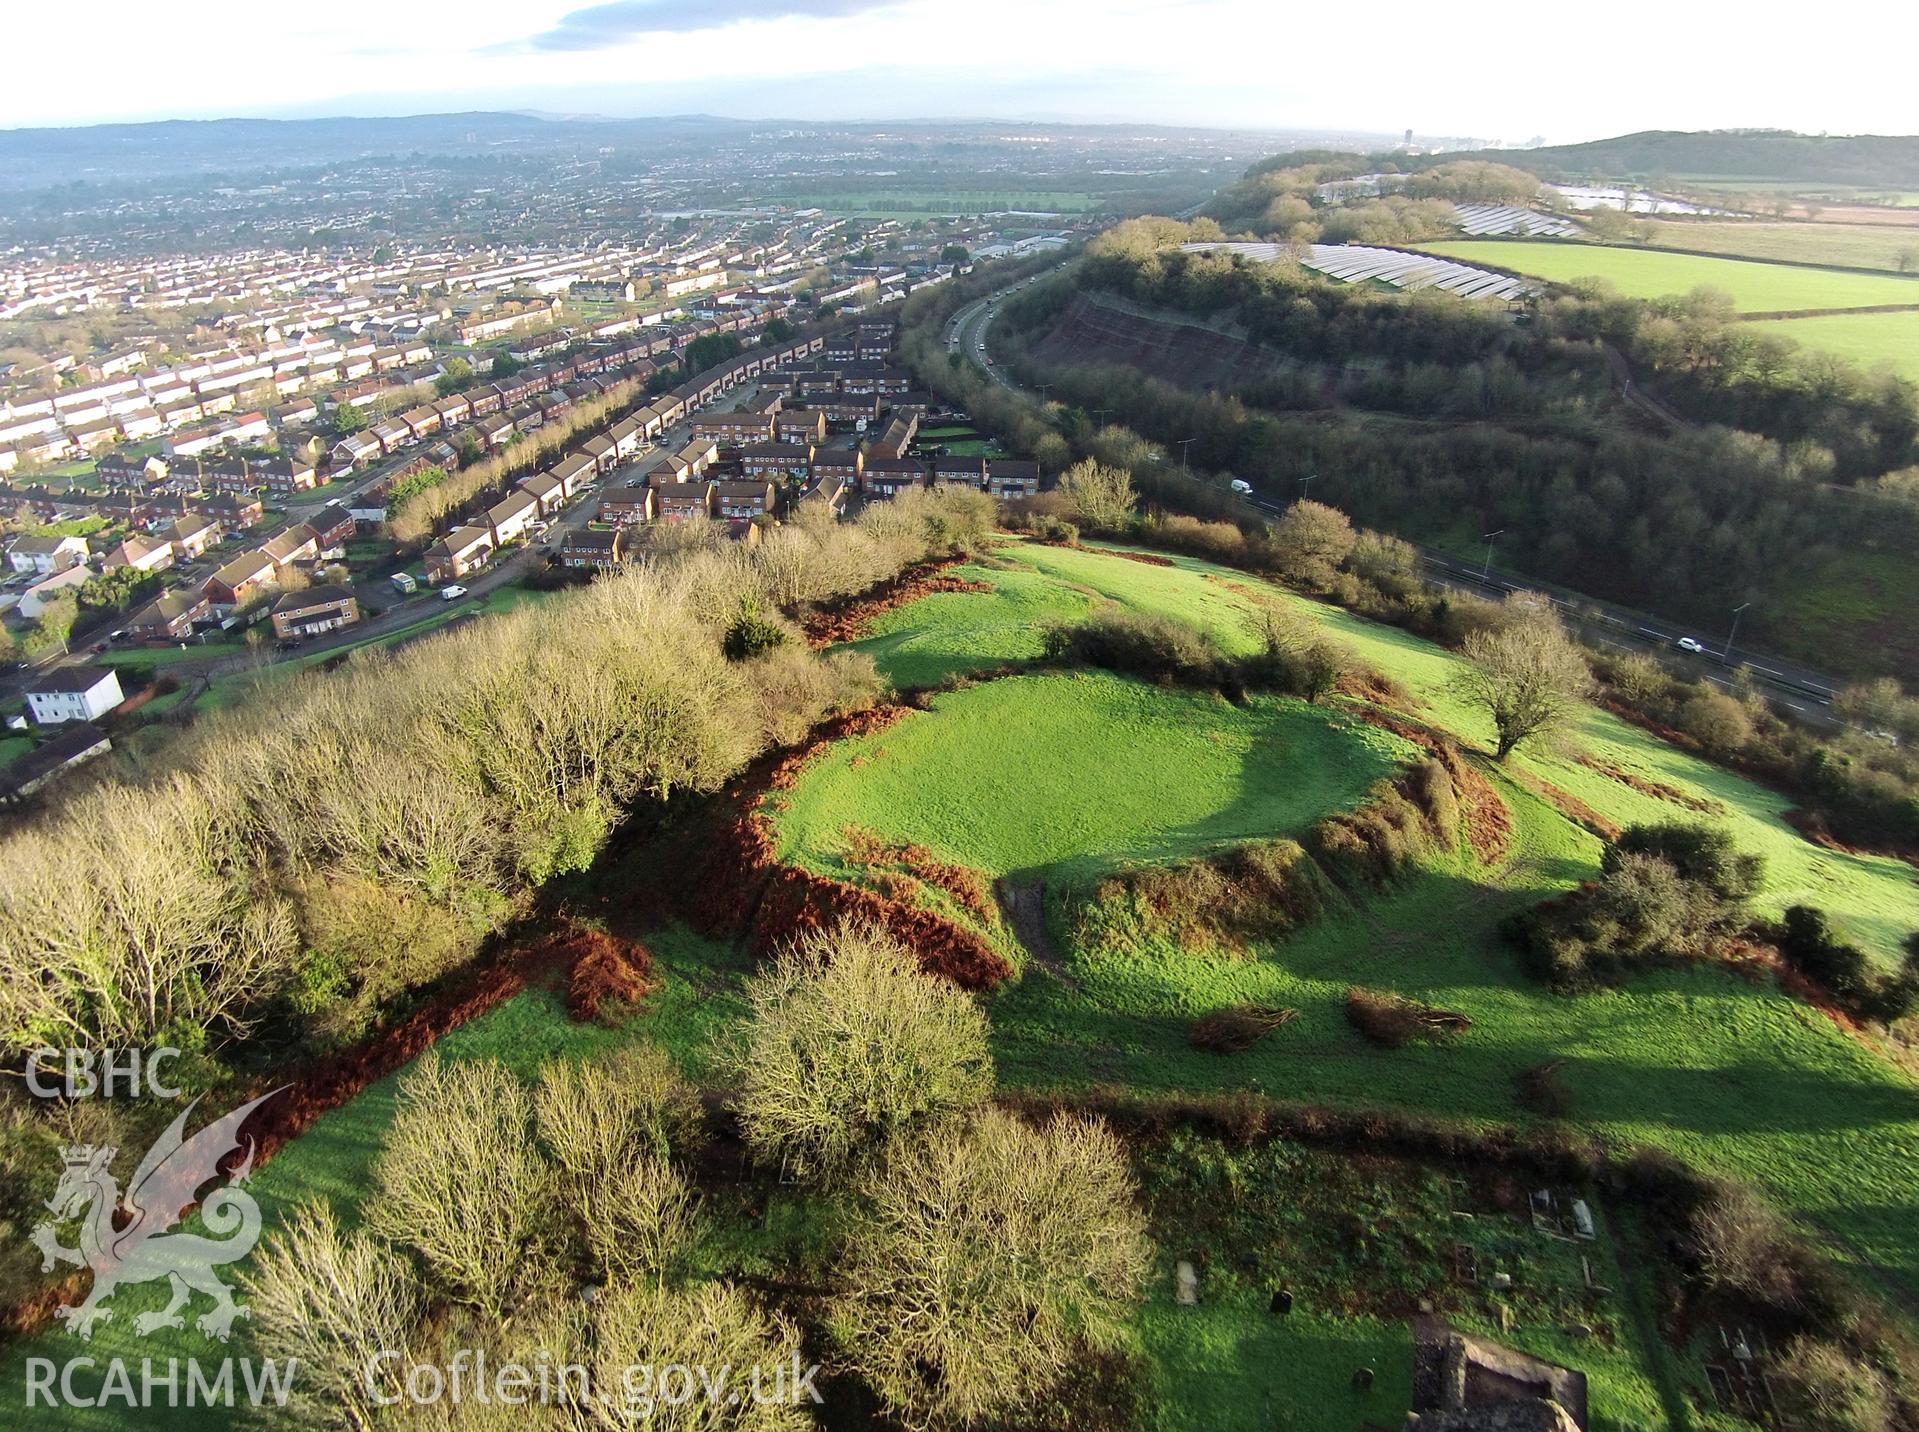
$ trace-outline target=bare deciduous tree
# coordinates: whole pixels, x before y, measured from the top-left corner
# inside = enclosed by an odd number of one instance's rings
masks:
[[[829,932],[808,934],[747,985],[750,1016],[725,1061],[739,1082],[733,1099],[748,1142],[758,1156],[812,1175],[835,1175],[898,1138],[927,1129],[976,1107],[990,1094],[993,1078],[985,1018],[970,995],[921,970],[909,950],[878,926],[847,923]]]
[[[1505,603],[1504,619],[1496,627],[1470,634],[1462,647],[1469,664],[1459,679],[1461,693],[1488,713],[1496,729],[1496,758],[1503,760],[1520,744],[1555,729],[1569,718],[1590,686],[1591,674],[1584,657],[1551,608],[1531,599],[1513,597]]]
[[[1061,475],[1058,487],[1072,502],[1082,526],[1103,531],[1123,530],[1131,519],[1137,500],[1130,471],[1121,466],[1111,466],[1093,459],[1086,459],[1072,466]]]
[[[611,1281],[660,1272],[691,1245],[696,1233],[697,1200],[692,1190],[668,1162],[668,1154],[697,1135],[698,1099],[661,1052],[645,1046],[630,1046],[606,1058],[581,1063],[557,1062],[544,1068],[534,1102],[540,1139],[554,1162],[558,1192],[579,1222],[587,1248],[602,1276]]]
[[[503,1316],[516,1291],[537,1283],[545,1271],[534,1253],[535,1232],[550,1189],[547,1166],[532,1138],[530,1097],[509,1069],[491,1060],[448,1062],[429,1052],[402,1083],[400,1106],[375,1164],[367,1220],[370,1230],[416,1252],[430,1281],[451,1298],[470,1304],[493,1320]]]
[[[296,1207],[253,1257],[241,1283],[250,1300],[255,1339],[265,1356],[297,1361],[296,1393],[289,1406],[302,1425],[338,1426],[358,1432],[375,1424],[378,1398],[394,1397],[400,1364],[372,1361],[383,1352],[406,1353],[422,1311],[422,1301],[404,1257],[364,1233],[341,1230],[328,1203],[318,1201]]]
[[[1039,1130],[1002,1111],[988,1109],[970,1127],[954,1126],[898,1153],[863,1181],[864,1204],[848,1246],[844,1294],[833,1307],[832,1326],[852,1365],[876,1388],[894,1413],[914,1426],[969,1426],[1032,1406],[1088,1348],[1109,1347],[1117,1340],[1138,1299],[1151,1254],[1125,1150],[1104,1124],[1061,1118]]]

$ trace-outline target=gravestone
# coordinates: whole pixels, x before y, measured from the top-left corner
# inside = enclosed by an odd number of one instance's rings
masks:
[[[1175,1301],[1178,1306],[1196,1306],[1198,1302],[1198,1279],[1196,1271],[1192,1263],[1186,1260],[1181,1260],[1176,1264],[1175,1279]]]

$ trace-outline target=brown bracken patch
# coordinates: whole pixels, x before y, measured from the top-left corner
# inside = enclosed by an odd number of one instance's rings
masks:
[[[990,593],[996,589],[990,584],[940,574],[965,558],[950,557],[911,566],[894,578],[854,597],[833,601],[800,616],[800,625],[810,645],[817,648],[858,639],[872,622],[890,610],[927,595],[939,592]]]
[[[1350,708],[1359,719],[1396,734],[1427,751],[1444,765],[1455,786],[1470,847],[1481,862],[1489,865],[1503,857],[1511,841],[1512,816],[1492,783],[1448,737],[1419,722],[1371,706],[1361,705]]]
[[[1724,808],[1714,801],[1693,795],[1670,785],[1644,777],[1614,763],[1600,760],[1589,755],[1582,754],[1576,757],[1578,763],[1638,792],[1701,813],[1720,814]]]
[[[571,964],[566,998],[570,1017],[578,1023],[614,1018],[660,987],[652,973],[652,956],[643,946],[588,927],[575,927],[554,937],[547,943],[556,957]]]
[[[916,843],[892,844],[863,827],[847,826],[848,862],[883,874],[899,872],[945,893],[982,924],[993,924],[997,911],[987,880],[980,873],[962,865],[939,861],[931,850]]]
[[[1624,828],[1588,805],[1584,801],[1541,778],[1515,769],[1510,774],[1520,784],[1549,803],[1570,819],[1601,839],[1610,842],[1616,840]]]

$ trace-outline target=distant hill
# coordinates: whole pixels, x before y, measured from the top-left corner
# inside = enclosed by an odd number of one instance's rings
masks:
[[[1644,180],[1656,176],[1737,181],[1771,180],[1919,191],[1919,136],[1815,136],[1768,130],[1646,131],[1588,143],[1523,150],[1504,149],[1428,156],[1428,164],[1478,157],[1521,168],[1550,180],[1591,178]]]
[[[0,188],[26,189],[79,180],[160,179],[199,175],[249,175],[273,168],[334,163],[371,156],[535,154],[614,144],[697,145],[750,130],[745,122],[697,115],[638,119],[588,119],[505,112],[472,112],[383,118],[177,120],[73,127],[0,130]]]

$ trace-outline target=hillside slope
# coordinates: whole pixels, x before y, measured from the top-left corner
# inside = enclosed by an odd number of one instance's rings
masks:
[[[1651,130],[1586,143],[1521,150],[1504,149],[1428,156],[1432,164],[1479,158],[1527,170],[1549,180],[1585,178],[1647,179],[1656,176],[1695,178],[1796,181],[1906,188],[1919,187],[1919,136],[1811,136],[1782,131],[1673,131]]]

